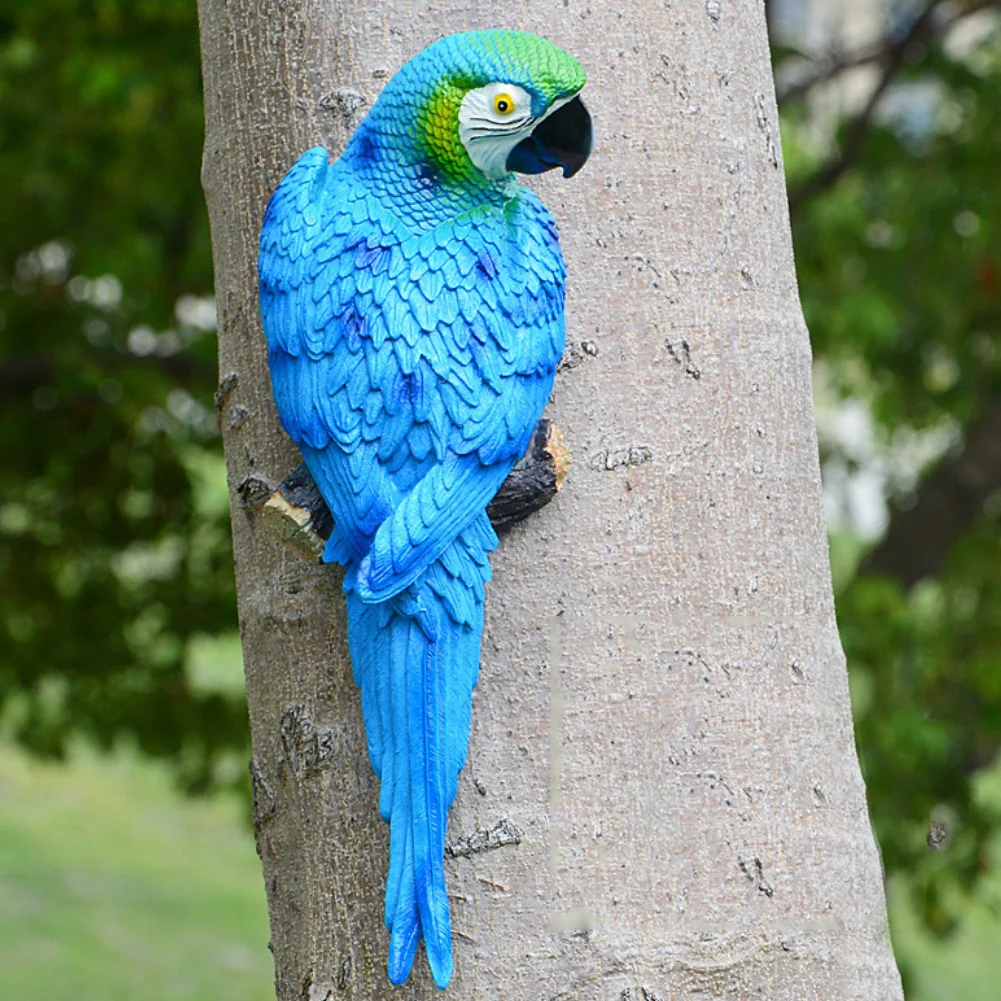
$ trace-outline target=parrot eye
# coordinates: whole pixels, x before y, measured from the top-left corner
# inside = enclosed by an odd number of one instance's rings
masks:
[[[513,97],[509,93],[503,92],[496,95],[493,102],[494,111],[498,114],[504,116],[510,115],[515,109],[515,102]]]
[[[513,147],[523,138],[536,120],[532,115],[533,96],[518,84],[508,81],[498,80],[484,86],[468,90],[462,98],[458,115],[459,137],[474,165],[492,179],[496,180],[507,176],[506,161]]]

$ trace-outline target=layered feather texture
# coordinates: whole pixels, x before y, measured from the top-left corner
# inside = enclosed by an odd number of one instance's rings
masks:
[[[361,696],[371,763],[380,781],[380,810],[392,831],[384,917],[390,931],[389,974],[395,984],[405,981],[422,937],[435,982],[444,988],[452,973],[451,928],[443,860],[447,815],[467,753],[472,693],[478,675],[488,554],[498,542],[484,509],[527,445],[549,395],[564,342],[564,267],[552,218],[535,196],[512,182],[466,196],[447,191],[437,218],[432,210],[435,184],[394,168],[397,181],[371,184],[381,154],[376,135],[362,127],[344,157],[332,165],[322,147],[305,153],[281,182],[267,209],[261,240],[261,306],[275,396],[281,420],[301,452],[336,521],[324,559],[344,564],[350,651]],[[419,215],[395,201],[412,181],[421,195]]]

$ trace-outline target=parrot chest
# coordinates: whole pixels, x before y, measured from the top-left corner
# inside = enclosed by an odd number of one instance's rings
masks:
[[[367,235],[350,231],[328,266],[339,274],[321,303],[325,319],[322,348],[329,353],[329,390],[335,401],[338,445],[349,451],[364,442],[402,491],[449,452],[461,454],[483,446],[487,427],[514,439],[533,428],[538,415],[524,412],[522,395],[515,390],[519,380],[550,379],[562,350],[563,264],[553,232],[516,210],[509,213],[485,212],[480,217],[453,219],[416,238],[376,225]]]
[[[465,212],[417,235],[403,229],[386,207],[353,184],[329,177],[325,157],[307,161],[307,153],[282,183],[268,212],[260,265],[262,313],[268,343],[274,393],[283,424],[296,443],[324,453],[344,480],[327,501],[336,517],[348,521],[345,505],[389,511],[431,469],[449,456],[476,456],[485,465],[514,461],[522,454],[549,395],[563,344],[564,267],[552,218],[534,195],[524,189],[505,206]]]

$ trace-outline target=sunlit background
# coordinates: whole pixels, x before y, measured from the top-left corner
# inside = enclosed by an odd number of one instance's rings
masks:
[[[199,183],[202,119],[195,0],[37,0],[0,9],[0,455],[0,998],[72,1001],[263,1001],[273,997],[264,894],[247,817],[247,735],[221,447],[214,413],[215,315],[207,222]],[[769,0],[768,7],[801,294],[815,352],[815,391],[840,626],[849,661],[859,749],[887,875],[893,940],[910,1001],[997,1001],[1001,971],[1001,330],[1001,0]]]

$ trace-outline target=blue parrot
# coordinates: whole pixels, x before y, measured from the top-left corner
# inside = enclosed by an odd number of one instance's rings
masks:
[[[322,559],[344,565],[349,647],[361,699],[371,763],[380,781],[380,813],[392,825],[384,914],[390,934],[388,973],[393,984],[406,981],[421,937],[436,985],[444,989],[452,974],[451,927],[443,860],[447,816],[467,754],[472,695],[479,669],[485,583],[491,578],[488,555],[499,543],[484,509],[527,447],[548,398],[564,345],[565,268],[553,218],[534,193],[518,184],[511,172],[538,173],[560,165],[568,178],[582,166],[592,148],[591,120],[579,96],[586,75],[577,60],[541,37],[497,29],[446,36],[414,57],[390,80],[335,163],[321,146],[304,153],[280,183],[266,210],[260,241],[260,301],[274,396],[283,426],[295,441],[336,522]]]

